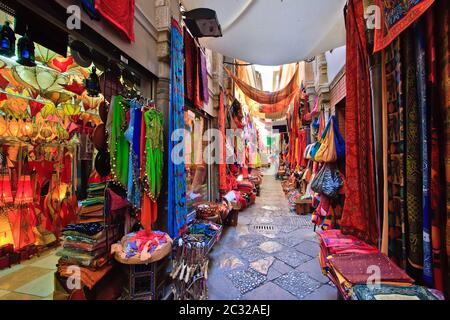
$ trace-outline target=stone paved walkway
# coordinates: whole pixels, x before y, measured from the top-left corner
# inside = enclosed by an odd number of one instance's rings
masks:
[[[337,295],[336,290],[326,277],[322,275],[318,261],[319,245],[310,222],[310,216],[298,216],[289,209],[288,202],[282,190],[280,181],[271,176],[264,176],[261,195],[257,200],[255,205],[240,213],[237,227],[226,227],[221,239],[210,254],[211,261],[208,282],[209,298],[213,300],[335,300]]]

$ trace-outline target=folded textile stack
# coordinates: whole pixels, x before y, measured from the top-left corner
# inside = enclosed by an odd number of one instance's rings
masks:
[[[317,232],[320,242],[320,249],[319,260],[323,273],[330,278],[343,298],[347,300],[354,299],[364,300],[399,299],[428,299],[432,297],[436,298],[435,295],[426,294],[427,290],[424,288],[412,285],[415,281],[411,278],[385,255],[379,252],[378,248],[367,243],[351,235],[345,235],[339,230],[322,230]],[[376,280],[373,276],[379,276]],[[372,288],[376,288],[375,292]]]
[[[106,182],[101,182],[97,183],[90,183],[88,189],[88,196],[86,200],[81,201],[81,206],[78,212],[79,222],[87,223],[88,222],[99,222],[103,221],[104,202],[105,202],[104,194],[106,186]]]
[[[378,286],[356,285],[352,288],[352,295],[353,299],[360,300],[444,300],[444,297],[438,292],[432,292],[430,289],[415,285],[409,286],[399,286],[385,285],[383,284]]]
[[[404,271],[397,266],[386,256],[380,252],[363,254],[359,253],[339,254],[333,255],[329,260],[330,267],[329,270],[330,278],[345,298],[347,299],[351,298],[351,290],[354,285],[372,283],[393,285],[398,286],[411,286],[414,282]],[[374,276],[380,277],[374,280]]]
[[[125,235],[119,243],[112,245],[111,250],[115,255],[116,260],[125,264],[141,264],[155,262],[165,257],[171,252],[172,244],[172,240],[168,234],[160,231],[152,231],[148,232],[143,230]]]
[[[190,225],[189,225],[183,233],[182,238],[184,242],[199,242],[204,244],[204,246],[210,249],[219,238],[222,230],[222,226],[209,221],[201,220],[196,220]]]
[[[117,241],[117,229],[112,229],[106,230],[102,224],[98,223],[86,223],[82,224],[72,224],[65,227],[63,231],[63,248],[56,254],[61,257],[59,260],[59,265],[71,265],[75,264],[85,268],[97,269],[103,267],[107,262],[107,243],[112,243]],[[108,233],[108,242],[106,237]]]

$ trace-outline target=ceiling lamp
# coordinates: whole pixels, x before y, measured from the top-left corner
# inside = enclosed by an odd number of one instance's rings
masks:
[[[216,11],[206,8],[200,8],[189,11],[183,13],[184,21],[186,25],[193,37],[197,38],[208,37],[222,37],[222,32],[221,27],[218,21]]]

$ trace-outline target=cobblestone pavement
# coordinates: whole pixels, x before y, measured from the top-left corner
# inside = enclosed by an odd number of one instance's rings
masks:
[[[319,246],[309,216],[298,216],[290,210],[287,200],[282,190],[280,181],[271,176],[264,176],[261,194],[257,199],[255,205],[240,213],[237,227],[226,227],[221,240],[216,245],[210,255],[211,261],[208,281],[209,299],[216,300],[335,300],[337,296],[336,289],[321,272],[318,260]]]

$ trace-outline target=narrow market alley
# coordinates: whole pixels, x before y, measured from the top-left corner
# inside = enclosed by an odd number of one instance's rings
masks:
[[[318,261],[319,245],[311,223],[311,215],[299,216],[290,210],[287,200],[281,187],[281,181],[275,179],[274,175],[264,175],[261,195],[257,200],[255,205],[240,213],[237,227],[225,229],[221,240],[214,248],[210,255],[211,261],[208,281],[209,299],[216,300],[268,300],[331,300],[336,299],[336,290],[332,285],[327,277],[322,274]]]

